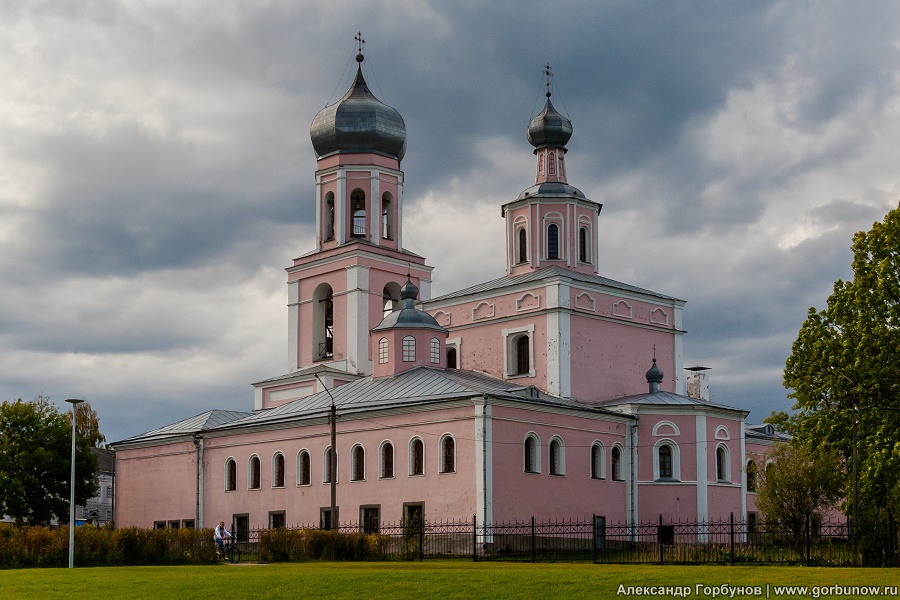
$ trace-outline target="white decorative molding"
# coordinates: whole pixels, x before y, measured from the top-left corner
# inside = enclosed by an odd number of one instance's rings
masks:
[[[621,300],[613,304],[613,315],[626,318],[633,318],[633,310],[630,304],[628,304],[625,300]]]
[[[523,296],[516,301],[516,310],[519,312],[541,308],[541,299],[539,295],[535,295],[527,291]]]
[[[451,325],[451,316],[450,312],[446,312],[441,309],[432,315],[440,326],[447,327]]]
[[[667,435],[680,436],[680,430],[676,424],[667,420],[657,422],[652,431],[652,436],[662,436]]]
[[[730,440],[730,435],[728,430],[725,426],[721,425],[716,428],[715,434],[715,439],[720,440]]]
[[[591,295],[586,292],[584,292],[576,296],[574,305],[576,309],[588,311],[592,312],[596,312],[596,301]]]
[[[480,302],[472,311],[472,320],[475,321],[490,318],[495,316],[495,310],[494,305],[487,302]]]
[[[650,322],[656,324],[669,325],[668,314],[661,308],[657,307],[657,308],[650,312]]]

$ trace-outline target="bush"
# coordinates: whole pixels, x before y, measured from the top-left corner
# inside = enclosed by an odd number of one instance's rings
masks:
[[[311,529],[293,530],[278,528],[278,529],[260,531],[258,549],[260,562],[276,562],[306,560],[346,560],[351,561],[383,559],[383,540],[378,534],[352,533],[343,533],[326,530]]]

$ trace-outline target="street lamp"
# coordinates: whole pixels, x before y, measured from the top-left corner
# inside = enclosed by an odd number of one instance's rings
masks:
[[[69,510],[70,515],[69,524],[69,562],[68,566],[70,569],[74,568],[74,536],[75,514],[75,461],[76,439],[76,418],[78,405],[84,401],[81,399],[67,399],[66,402],[72,404],[72,428],[71,473],[70,499]]]

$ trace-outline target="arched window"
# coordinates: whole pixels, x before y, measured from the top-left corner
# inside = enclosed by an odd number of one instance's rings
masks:
[[[447,368],[452,369],[458,368],[457,357],[457,352],[456,348],[447,348],[446,352],[447,362]]]
[[[536,435],[530,434],[525,437],[524,444],[524,470],[528,473],[540,473],[540,456],[539,452],[540,442]]]
[[[416,359],[416,341],[414,337],[410,336],[405,336],[402,341],[402,360],[405,362],[414,362]]]
[[[325,449],[323,457],[323,483],[331,483],[332,471],[332,452],[330,446]],[[337,478],[337,469],[338,461],[336,455],[334,458],[334,464],[335,478]]]
[[[351,452],[352,467],[351,472],[351,479],[354,481],[360,481],[365,479],[365,455],[364,448],[360,445],[355,445]]]
[[[527,262],[527,234],[524,227],[518,230],[518,263],[523,263]]]
[[[328,192],[325,197],[325,227],[324,236],[326,241],[335,239],[335,230],[334,226],[335,222],[335,210],[334,195],[332,192]]]
[[[605,475],[604,468],[605,464],[604,450],[603,445],[599,442],[595,442],[591,448],[591,477],[594,479],[604,479]]]
[[[302,450],[298,455],[298,470],[297,479],[298,485],[310,485],[311,481],[311,471],[310,456],[308,451]]]
[[[439,364],[441,355],[440,354],[440,341],[436,338],[432,338],[430,342],[430,362],[433,364]]]
[[[248,489],[260,489],[260,461],[258,456],[255,455],[250,458],[249,465],[249,470]]]
[[[455,472],[455,442],[453,436],[447,435],[441,439],[441,473],[448,473]]]
[[[547,237],[548,251],[547,256],[548,260],[555,260],[559,259],[559,230],[558,225],[551,223],[547,229]]]
[[[727,446],[721,444],[716,447],[716,477],[717,481],[730,481],[729,464],[729,454]]]
[[[564,446],[561,439],[557,437],[551,439],[549,446],[549,466],[551,475],[565,475],[565,469]]]
[[[389,282],[383,289],[383,317],[387,317],[392,312],[396,309],[400,299],[400,286],[395,282]]]
[[[746,486],[748,492],[756,492],[757,488],[757,475],[755,462],[752,459],[747,462],[746,467]]]
[[[667,444],[664,444],[658,447],[658,458],[659,478],[673,478],[672,450],[671,446]]]
[[[313,301],[314,320],[313,324],[314,344],[313,352],[314,360],[325,360],[333,357],[334,323],[333,290],[328,284],[320,284],[314,292]]]
[[[380,474],[381,478],[394,478],[394,448],[391,442],[385,442],[381,448],[381,465]]]
[[[584,226],[579,229],[579,261],[583,263],[589,263],[588,256],[587,230]]]
[[[366,215],[365,194],[362,189],[356,188],[351,193],[352,227],[352,237],[364,237],[366,234]]]
[[[551,151],[548,155],[548,175],[554,175],[556,170],[555,167],[556,165],[555,160],[556,156],[555,152]]]
[[[524,375],[530,372],[529,338],[528,335],[521,335],[515,342],[516,361],[515,364],[516,366],[515,375]]]
[[[235,491],[237,486],[236,462],[233,458],[229,458],[226,462],[225,469],[225,491]]]
[[[382,237],[389,240],[393,238],[393,222],[392,197],[390,193],[385,192],[382,196]]]
[[[424,475],[424,442],[419,438],[414,438],[410,443],[409,449],[410,454],[409,475]]]
[[[378,360],[379,364],[384,364],[388,363],[389,358],[388,349],[388,340],[385,338],[380,338],[378,346]]]
[[[621,451],[618,446],[614,446],[611,451],[611,479],[619,481],[623,480],[621,466]]]
[[[284,455],[278,451],[273,457],[273,462],[272,473],[273,477],[272,484],[273,487],[284,487],[284,468],[285,466]]]

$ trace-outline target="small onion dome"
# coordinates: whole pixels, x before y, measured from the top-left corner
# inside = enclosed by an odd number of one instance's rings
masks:
[[[654,356],[652,366],[646,373],[646,378],[648,383],[652,384],[654,383],[658,384],[662,382],[664,378],[664,374],[661,369],[657,366],[656,362],[656,358]]]
[[[406,147],[406,135],[405,124],[399,112],[377,99],[370,91],[359,67],[356,78],[349,90],[339,101],[321,110],[314,119],[310,128],[310,137],[318,158],[335,152],[359,153],[364,152],[375,152],[402,160]],[[362,56],[358,54],[357,61],[361,62]]]
[[[401,300],[399,308],[388,314],[372,331],[380,331],[399,328],[404,329],[430,329],[438,331],[447,332],[447,330],[440,326],[434,318],[426,312],[415,308],[415,302],[418,296],[419,289],[408,279],[400,291]]]
[[[556,111],[548,96],[546,104],[542,112],[531,120],[527,130],[527,138],[530,144],[536,148],[547,147],[564,147],[571,137],[573,130],[571,121]]]

